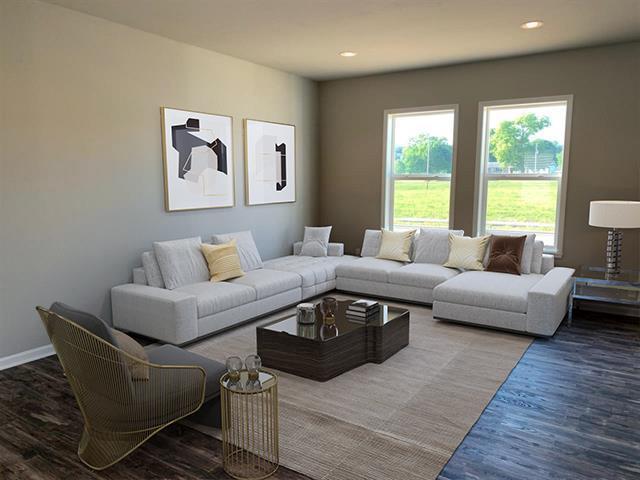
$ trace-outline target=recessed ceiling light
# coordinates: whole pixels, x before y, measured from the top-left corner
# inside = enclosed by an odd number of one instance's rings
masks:
[[[349,51],[344,51],[339,53],[339,55],[343,57],[355,57],[357,54],[357,52]]]
[[[537,20],[533,21],[528,21],[520,25],[521,28],[527,30],[540,28],[545,24],[541,21]]]

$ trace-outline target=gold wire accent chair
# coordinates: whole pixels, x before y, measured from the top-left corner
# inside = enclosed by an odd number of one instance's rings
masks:
[[[124,458],[152,436],[167,426],[197,411],[204,403],[206,373],[202,367],[182,365],[159,365],[143,361],[130,355],[70,320],[41,307],[36,307],[72,389],[84,419],[84,429],[79,443],[78,454],[81,460],[90,467],[97,470],[105,469]],[[145,378],[134,379],[131,373],[134,368]]]

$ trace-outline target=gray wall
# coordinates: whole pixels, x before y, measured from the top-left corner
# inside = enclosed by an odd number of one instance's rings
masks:
[[[574,94],[574,100],[563,257],[557,263],[564,265],[602,265],[606,231],[588,226],[589,201],[596,199],[640,199],[640,42],[594,48],[492,61],[324,82],[320,84],[321,188],[321,223],[333,225],[332,235],[346,242],[346,248],[351,251],[361,246],[363,230],[367,227],[379,227],[381,215],[383,140],[383,113],[384,109],[451,104],[460,104],[454,220],[455,227],[473,233],[478,101]],[[624,262],[625,266],[637,266],[639,255],[638,232],[625,233]]]
[[[130,280],[130,269],[139,263],[139,254],[155,241],[247,229],[251,229],[264,259],[287,253],[293,241],[301,237],[304,225],[314,223],[317,216],[317,84],[299,77],[159,37],[59,7],[28,0],[3,0],[0,4],[1,157],[0,186],[0,358],[49,343],[33,307],[60,300],[110,318],[109,288]],[[159,108],[164,106],[233,115],[236,208],[166,213],[163,206],[163,183]],[[244,160],[242,119],[246,117],[296,124],[297,130],[297,203],[244,207]]]

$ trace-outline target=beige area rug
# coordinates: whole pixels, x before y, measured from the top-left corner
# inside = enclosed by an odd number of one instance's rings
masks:
[[[410,344],[382,364],[367,364],[323,383],[283,373],[279,374],[280,427],[280,460],[282,465],[316,479],[347,480],[424,480],[436,477],[531,343],[528,337],[433,320],[431,308],[410,305]],[[230,355],[245,356],[256,351],[256,325],[283,317],[289,312],[279,312],[273,316],[203,341],[190,347],[191,351],[222,362]],[[219,430],[203,428],[205,432],[220,438]]]

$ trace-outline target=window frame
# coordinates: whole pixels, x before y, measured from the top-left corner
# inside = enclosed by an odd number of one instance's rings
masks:
[[[500,179],[514,180],[523,179],[532,181],[549,179],[550,175],[523,174],[519,175],[501,174],[485,174],[486,161],[487,157],[486,152],[489,142],[489,129],[485,129],[485,125],[488,118],[489,107],[525,107],[553,103],[566,102],[565,126],[563,152],[562,173],[559,179],[560,189],[556,205],[555,246],[549,247],[545,245],[544,253],[552,254],[557,258],[561,258],[563,253],[563,247],[567,190],[570,155],[571,134],[573,107],[573,94],[562,95],[485,101],[479,102],[478,117],[475,182],[476,192],[474,196],[474,235],[486,235],[486,214],[488,181]]]
[[[454,224],[454,211],[455,187],[458,141],[459,104],[449,104],[447,105],[385,109],[383,113],[383,147],[382,180],[381,226],[386,229],[393,230],[394,211],[393,213],[394,185],[395,180],[405,179],[410,180],[428,180],[442,181],[446,178],[450,183],[450,190],[448,224],[448,229],[452,229]],[[410,116],[449,111],[453,112],[454,117],[452,143],[452,170],[450,176],[438,175],[417,175],[413,174],[395,175],[393,171],[394,161],[394,125],[393,118],[399,116]]]

